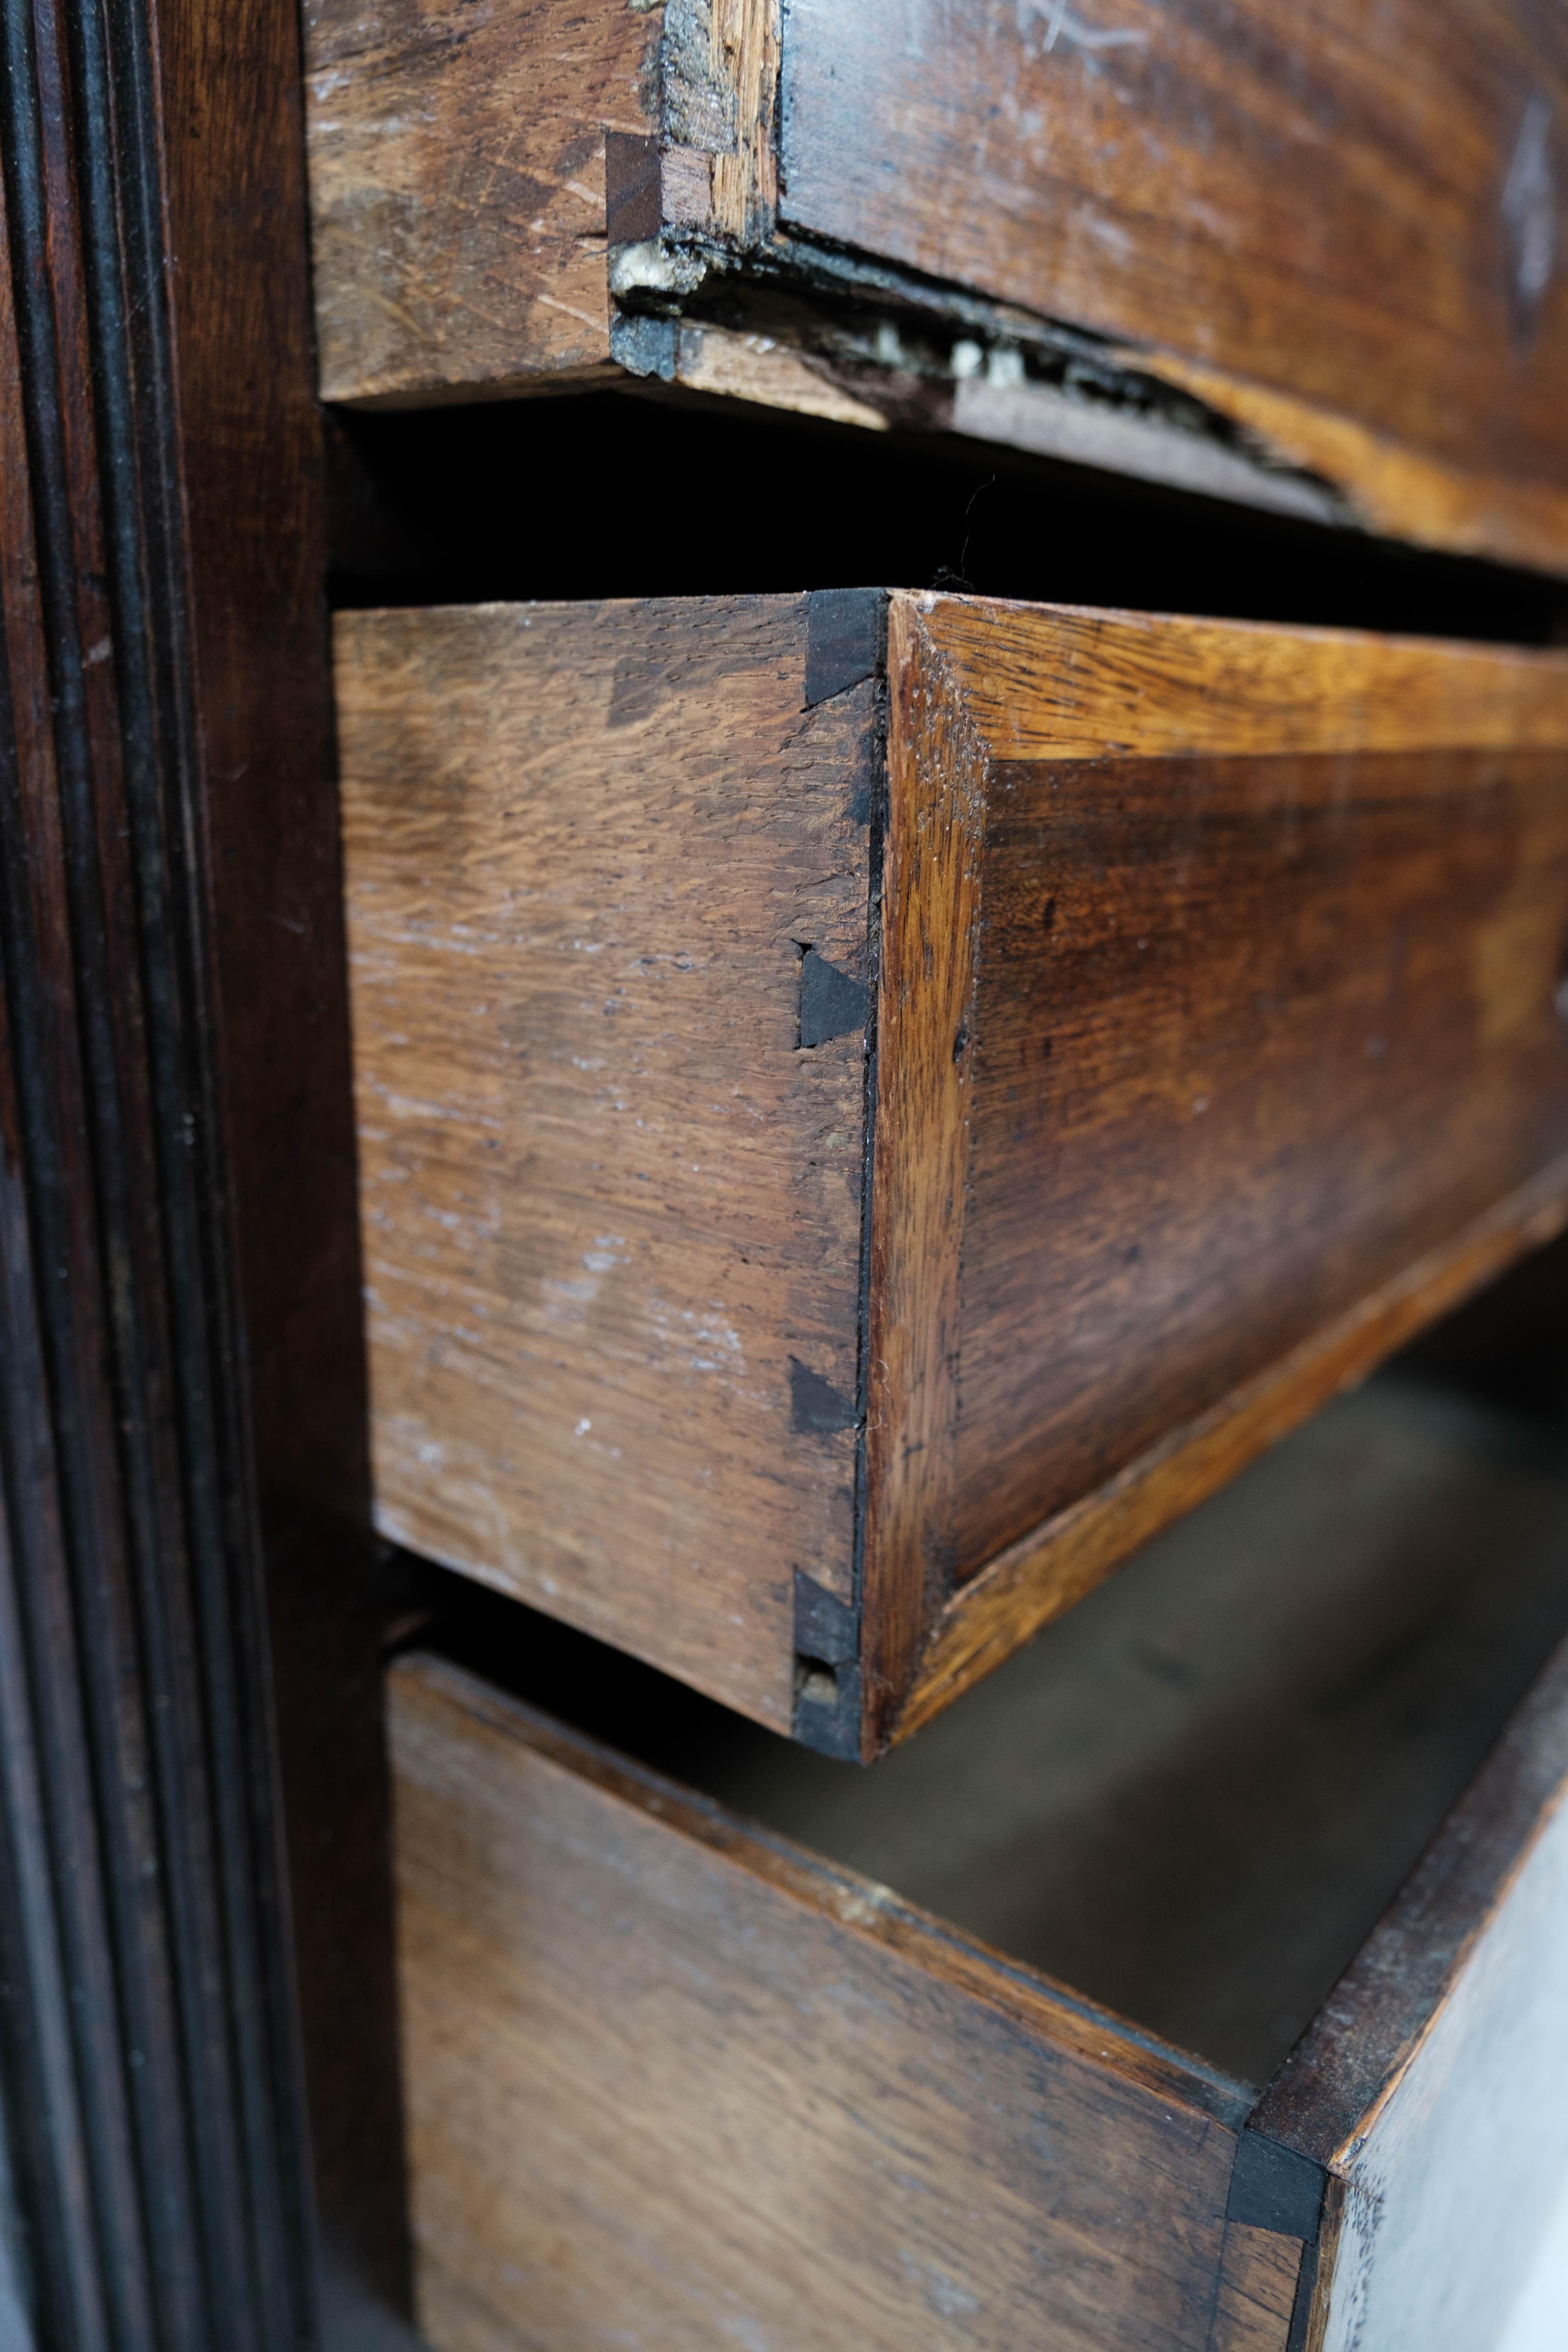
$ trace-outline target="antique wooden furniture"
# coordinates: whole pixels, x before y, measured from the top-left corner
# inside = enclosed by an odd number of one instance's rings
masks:
[[[1568,110],[1568,50],[1552,11],[1406,0],[1282,16],[1268,0],[1224,8],[1145,0],[862,0],[851,9],[823,0],[512,0],[463,16],[426,0],[386,16],[346,0],[315,0],[307,12],[317,304],[326,396],[358,404],[484,397],[619,373],[865,426],[947,430],[1436,545],[1562,568],[1568,562],[1568,436],[1560,388],[1568,351],[1554,126]]]
[[[906,1735],[1243,1461],[1568,1213],[1568,1030],[1557,1003],[1568,939],[1568,658],[899,593],[801,597],[344,614],[336,638],[378,1510],[383,1531],[629,1648],[776,1727],[854,1756]]]
[[[1382,1908],[1564,1612],[1558,1559],[1568,1496],[1552,1443],[1396,1386],[1340,1406],[1152,1552],[994,1685],[901,1753],[887,1794],[795,1750],[696,1747],[705,1795],[680,1787],[440,1660],[411,1658],[392,1677],[402,1953],[419,2314],[435,2344],[459,2352],[535,2344],[831,2347],[1171,2347],[1199,2352],[1402,2351],[1489,2343],[1568,2161],[1568,2044],[1560,1990],[1568,1910],[1568,1650],[1552,1659],[1416,1870]],[[906,1901],[910,1879],[960,1916],[942,1919]],[[1473,1577],[1476,1522],[1489,1533],[1488,1583]]]
[[[1483,1752],[1562,1626],[1559,1538],[1521,1601],[1485,1511],[1390,1479],[1358,1506],[1422,1600],[1355,1646],[1377,1579],[1352,1580],[1273,1653],[1324,1664],[1296,1705],[1318,1727],[1297,1791],[1299,2051],[1238,2058],[1238,1951],[1261,1991],[1291,1973],[1250,1912],[1279,1853],[1258,1809],[1182,1877],[1281,1688],[1267,1658],[1215,1697],[1216,1659],[1313,1584],[1305,1555],[1217,1593],[1181,1549],[1182,1641],[1128,1627],[1144,1682],[1102,1693],[1119,1803],[1162,1691],[1204,1697],[1113,1869],[1142,1924],[1083,1954],[1041,1949],[973,1825],[950,1847],[993,1906],[904,1901],[963,1723],[1015,1786],[1041,1714],[1071,1726],[1038,1780],[1067,1801],[1095,1725],[1017,1676],[1148,1607],[1147,1549],[1194,1543],[1296,1454],[1248,1457],[1562,1219],[1563,624],[1565,38],[1551,5],[1373,0],[1308,13],[1250,0],[492,0],[369,12],[290,0],[9,0],[0,40],[0,2340],[26,2352],[408,2352],[410,2189],[435,2352],[742,2342],[1347,2352],[1363,2310],[1384,2352],[1479,2352],[1561,2166],[1562,1663]],[[415,1633],[447,1660],[396,1668],[405,2142],[382,1667]],[[1130,1967],[1186,1922],[1208,2008],[1184,2021]],[[828,1787],[890,1793],[907,1843],[843,1857]],[[1359,1804],[1367,1716],[1420,1752]],[[1139,615],[1163,606],[1364,627],[1362,638]],[[441,1571],[374,1530],[365,1295],[371,1297],[381,1527],[459,1568]],[[345,763],[358,1045],[352,1050],[335,734]],[[592,1732],[545,1686],[574,1642]],[[1026,488],[1033,507],[1000,571],[986,533]],[[1052,1914],[1106,1928],[1089,1869]],[[1067,1821],[1064,1850],[1092,1862],[1106,1813]]]

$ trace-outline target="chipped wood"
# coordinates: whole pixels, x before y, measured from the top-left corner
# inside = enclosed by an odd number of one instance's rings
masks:
[[[342,401],[421,402],[514,392],[612,373],[603,134],[658,142],[662,201],[614,276],[626,317],[700,316],[716,285],[725,329],[765,336],[796,362],[729,373],[725,394],[867,425],[882,416],[1430,546],[1568,571],[1568,448],[1558,393],[1568,340],[1561,264],[1551,266],[1551,122],[1568,112],[1562,57],[1500,5],[1360,8],[1331,35],[1299,16],[1283,31],[1264,0],[1246,0],[1223,58],[1199,18],[1131,0],[1111,28],[1006,0],[795,6],[784,37],[777,0],[676,0],[645,12],[616,0],[506,0],[471,24],[416,0],[413,18],[371,19],[351,0],[315,0],[307,23],[318,299],[326,393]],[[808,372],[835,381],[843,405],[797,398]],[[780,92],[788,89],[787,194],[779,197]],[[784,288],[799,315],[782,333],[763,315]],[[636,336],[616,356],[639,373]]]
[[[775,127],[779,70],[780,0],[667,0],[665,13],[663,121],[667,141],[706,152],[711,162],[710,226],[717,236],[745,246],[764,243],[773,233],[777,200]],[[668,212],[672,226],[682,225]]]

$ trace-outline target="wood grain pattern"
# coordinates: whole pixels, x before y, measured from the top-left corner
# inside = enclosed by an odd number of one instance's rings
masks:
[[[1100,1487],[1000,1553],[952,1595],[928,1634],[916,1674],[897,1711],[895,1738],[908,1738],[1089,1591],[1161,1528],[1206,1499],[1257,1455],[1511,1264],[1568,1227],[1568,1160],[1560,1160],[1506,1202],[1352,1308],[1344,1317],[1164,1439]]]
[[[367,1571],[371,1553],[350,1080],[324,601],[320,421],[314,400],[296,12],[289,0],[149,0],[87,13],[43,0],[5,15],[0,93],[0,1426],[5,1461],[0,1577],[0,1941],[5,2053],[6,2346],[248,2352],[321,2342],[317,2254],[396,2300],[405,2287],[384,1759]]]
[[[763,2341],[795,2352],[1017,2346],[1205,2347],[1216,2294],[1226,2195],[1246,2094],[911,1912],[884,1891],[759,1834],[433,1663],[405,1664],[394,1675],[403,1974],[422,2326],[440,2352],[608,2345],[627,2334],[659,2351]]]
[[[1568,1651],[1559,1651],[1453,1815],[1266,2095],[1258,2121],[1271,2136],[1330,2165],[1337,2181],[1334,2231],[1321,2256],[1309,2344],[1337,2352],[1363,2343],[1465,2352],[1491,2344],[1568,2169],[1568,2042],[1561,1986],[1568,1879]]]
[[[1445,751],[1568,751],[1568,659],[1561,654],[1342,631],[931,594],[913,601],[947,664],[956,672],[993,761],[1205,756],[1214,758]]]
[[[337,635],[378,1518],[400,1541],[499,1583],[787,1730],[792,1712],[794,1569],[850,1597],[865,1079],[863,1023],[807,1050],[799,1046],[803,949],[862,981],[868,948],[868,758],[874,682],[804,710],[806,600],[781,598],[667,606],[495,608],[343,616]]]
[[[963,1309],[943,1364],[953,1412],[944,1430],[921,1433],[920,1485],[941,1507],[956,1594],[879,1678],[884,1737],[913,1728],[1154,1531],[1428,1318],[1562,1222],[1568,1171],[1568,1052],[1553,1002],[1568,927],[1568,667],[1560,657],[927,597],[894,600],[891,645],[918,644],[922,675],[961,700],[984,798],[977,934],[963,1213],[947,1234]],[[879,1534],[873,1505],[864,1565],[868,1624],[893,1620],[928,1563]],[[893,701],[893,833],[903,771],[899,726],[926,724],[925,702]],[[938,1129],[900,1149],[942,1163]]]
[[[1568,943],[1568,660],[1478,648],[899,593],[889,607],[885,760],[873,630],[841,676],[810,684],[805,599],[358,615],[339,635],[380,1516],[389,1533],[619,1642],[782,1728],[790,1723],[795,1572],[860,1611],[864,1752],[905,1735],[1258,1451],[1568,1215],[1568,1038],[1555,1003]],[[875,982],[875,1141],[862,1235],[864,1012],[820,1047],[800,1045],[806,980]]]
[[[864,1643],[871,1720],[897,1704],[931,1619],[953,1579],[953,1447],[962,1311],[958,1282],[968,1175],[981,856],[984,821],[984,748],[962,703],[940,671],[922,663],[920,617],[905,600],[895,600],[889,617],[889,803],[883,870],[868,1313],[867,1487],[863,1576],[867,1599]]]
[[[1457,553],[1490,556],[1561,573],[1568,558],[1568,492],[1560,484],[1483,466],[1460,467],[1417,451],[1346,415],[1314,406],[1296,396],[1239,379],[1199,361],[1161,352],[1130,352],[1125,356],[1154,377],[1194,394],[1212,413],[1237,425],[1252,449],[1335,488],[1355,516],[1377,534]],[[1229,492],[1264,504],[1258,488],[1237,485]]]
[[[1560,1959],[1568,1869],[1568,1649],[1549,1664],[1457,1811],[1262,2099],[858,1878],[611,1754],[437,1660],[406,1660],[393,1675],[402,1969],[422,2325],[438,2352],[642,2340],[658,2347],[756,2340],[803,2352],[849,2342],[1006,2352],[1022,2341],[1105,2352],[1151,2344],[1217,2352],[1351,2352],[1357,2344],[1479,2352],[1493,2340],[1568,2155]]]
[[[657,132],[658,13],[631,9],[621,0],[517,0],[449,9],[435,0],[402,0],[395,9],[370,8],[358,0],[311,0],[306,10],[308,127],[321,391],[327,400],[420,403],[609,373],[605,170],[605,131],[644,139]]]
[[[334,762],[321,416],[315,396],[310,247],[298,12],[291,0],[184,0],[157,11],[166,148],[162,189],[175,265],[168,268],[190,575],[185,618],[198,701],[212,974],[183,985],[211,988],[245,1385],[251,1465],[265,1556],[291,1895],[291,1965],[302,2011],[317,2228],[331,2274],[405,2312],[410,2293],[392,1963],[390,1804],[378,1664],[384,1622],[371,1506],[366,1379],[341,841]]]
[[[710,209],[707,223],[717,233],[742,245],[761,242],[772,235],[777,203],[776,115],[780,47],[780,0],[707,0],[706,6],[689,6],[689,0],[673,0],[666,19],[690,12],[695,30],[708,18],[709,51],[703,81],[718,100],[721,121],[716,134],[697,142],[709,157]],[[677,93],[666,91],[663,118],[668,125]]]
[[[1219,2282],[1208,2352],[1286,2352],[1303,2256],[1301,2242],[1269,2230],[1231,2222],[1226,2225]]]
[[[957,432],[1417,541],[1559,570],[1568,567],[1568,452],[1558,392],[1568,348],[1561,200],[1568,40],[1542,8],[1378,0],[1282,24],[1266,0],[1059,8],[1045,0],[872,0],[852,11],[800,0],[783,26],[778,0],[499,0],[447,13],[422,0],[377,15],[348,0],[313,0],[307,19],[320,328],[327,396],[363,402],[474,398],[609,371],[612,351],[630,373],[694,383],[685,344],[639,356],[637,337],[684,307],[700,346],[716,272],[731,327],[784,278],[805,303],[788,364],[721,370],[723,394],[826,415],[815,381],[836,391],[839,421]],[[646,146],[647,205],[606,280],[605,133]],[[847,373],[810,347],[834,344],[847,286],[864,331]]]
[[[824,0],[796,0],[784,56],[784,219],[792,226],[1116,339],[1172,352],[1346,419],[1455,468],[1568,489],[1560,389],[1568,345],[1552,156],[1568,103],[1568,39],[1556,15],[1503,5],[1358,5],[1286,26],[1265,0],[1226,7],[1138,0],[1068,9],[984,0],[940,8],[931,0],[875,0],[848,13]]]

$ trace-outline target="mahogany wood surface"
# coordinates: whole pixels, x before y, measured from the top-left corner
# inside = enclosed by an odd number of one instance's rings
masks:
[[[46,2352],[253,2352],[341,2341],[319,2273],[397,2305],[406,2295],[385,1777],[374,1610],[353,1149],[324,583],[323,489],[311,345],[298,17],[289,0],[144,0],[106,10],[48,4],[6,11],[0,91],[0,1959],[6,2187],[5,2342]]]
[[[263,1549],[289,1886],[289,1931],[300,2006],[319,2238],[328,2291],[324,2340],[338,2340],[342,2293],[405,2311],[408,2273],[391,1941],[389,1792],[378,1671],[383,1621],[371,1515],[366,1381],[325,556],[321,419],[312,383],[311,268],[298,14],[288,0],[184,1],[159,12],[173,307],[190,586],[185,658],[198,686],[208,971],[239,1334],[236,1369]]]
[[[1280,17],[1264,0],[1058,6],[1055,0],[871,0],[849,12],[823,0],[512,0],[457,16],[422,1],[385,16],[342,0],[315,0],[306,17],[323,387],[331,399],[402,404],[519,392],[603,371],[859,425],[944,431],[1425,543],[1568,568],[1568,448],[1557,392],[1568,350],[1561,194],[1568,43],[1550,9],[1380,0]]]
[[[339,657],[380,1517],[386,1531],[584,1624],[777,1726],[801,1725],[795,1666],[860,1750],[902,1736],[1323,1399],[1561,1223],[1568,1207],[1568,1045],[1556,1003],[1568,931],[1568,664],[1561,656],[897,594],[879,655],[874,595],[353,615],[339,623]],[[861,1236],[866,1085],[875,1095],[866,1233]],[[887,678],[885,818],[877,680]]]
[[[877,2347],[1147,2347],[1284,2352],[1290,2242],[1272,2263],[1227,2242],[1225,2206],[1248,2093],[903,1906],[886,1891],[742,1824],[432,1659],[404,1663],[393,1675],[402,1969],[421,2326],[438,2352],[501,2352],[536,2343],[577,2352],[633,2338],[661,2352],[762,2340],[789,2352]],[[1226,2244],[1226,2324],[1211,2340]]]

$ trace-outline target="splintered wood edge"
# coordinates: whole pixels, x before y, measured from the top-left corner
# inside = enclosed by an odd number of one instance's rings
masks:
[[[1243,429],[1276,464],[1303,469],[1342,499],[1355,520],[1373,533],[1433,549],[1530,565],[1558,574],[1568,573],[1568,492],[1552,483],[1470,471],[1374,431],[1356,419],[1180,354],[1133,348],[1118,351],[1121,363],[1184,390]]]
[[[717,0],[711,13],[714,72],[730,79],[734,96],[737,145],[731,153],[715,153],[710,161],[713,225],[721,232],[746,243],[763,243],[773,235],[777,207],[777,124],[782,40],[781,0]]]
[[[892,1891],[754,1824],[605,1747],[433,1654],[412,1654],[398,1660],[387,1672],[394,1740],[400,1708],[460,1718],[463,1732],[521,1748],[692,1842],[788,1898],[882,1947],[1051,2043],[1141,2088],[1239,2132],[1256,2099],[1256,2091],[1194,2055],[1173,2046],[899,1898]]]
[[[951,1597],[889,1729],[892,1745],[903,1741],[1002,1663],[1050,1621],[1078,1603],[1143,1542],[1217,1491],[1246,1465],[1342,1391],[1355,1385],[1398,1347],[1524,1255],[1568,1228],[1568,1158],[1563,1158],[1286,1357],[1128,1465],[1104,1487],[1058,1514],[1009,1547]]]

